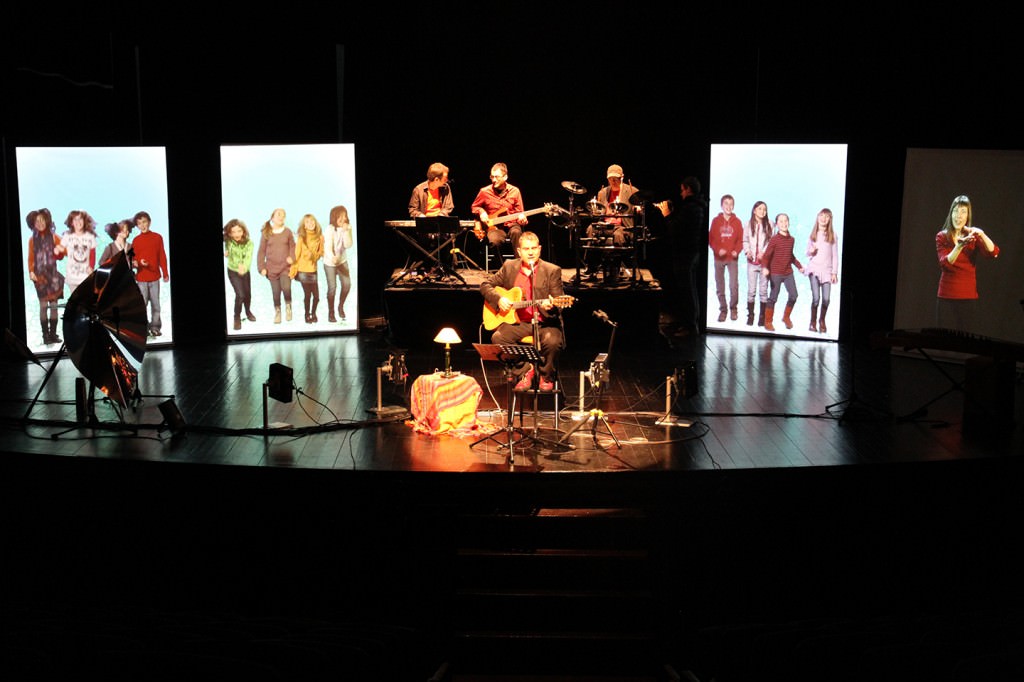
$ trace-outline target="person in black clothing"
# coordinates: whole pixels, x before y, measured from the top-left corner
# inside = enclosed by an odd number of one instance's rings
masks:
[[[664,248],[658,250],[661,255],[658,277],[666,293],[666,315],[668,319],[663,332],[672,337],[683,337],[700,333],[700,302],[697,283],[697,271],[701,255],[706,247],[705,240],[707,236],[706,202],[701,193],[701,182],[693,176],[686,176],[680,182],[680,201],[676,204],[669,200],[655,204],[664,219],[660,230]]]

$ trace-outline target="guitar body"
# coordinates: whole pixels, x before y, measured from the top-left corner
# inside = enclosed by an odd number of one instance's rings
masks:
[[[508,290],[497,286],[493,288],[498,294],[512,301],[513,306],[503,313],[496,307],[485,301],[483,308],[483,322],[485,330],[492,331],[502,323],[515,324],[519,321],[515,311],[521,308],[539,304],[547,299],[530,300],[526,301],[522,300],[523,292],[518,286]],[[554,296],[552,302],[555,307],[571,307],[575,299],[571,295]]]
[[[518,321],[517,318],[515,304],[503,313],[496,307],[492,307],[489,303],[485,302],[483,309],[483,320],[484,328],[489,331],[493,330],[503,323],[514,324]],[[522,300],[522,291],[518,286],[508,290],[499,287],[495,287],[495,291],[501,296],[508,298],[514,304]]]
[[[478,216],[475,222],[473,232],[481,242],[485,237],[488,231],[504,221],[498,221],[495,219],[506,214],[508,209],[503,208],[502,209],[490,217],[486,224],[481,221]]]

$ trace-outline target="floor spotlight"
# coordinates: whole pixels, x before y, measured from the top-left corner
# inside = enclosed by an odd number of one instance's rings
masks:
[[[656,425],[669,426],[691,427],[693,423],[691,420],[676,416],[672,412],[673,399],[671,387],[676,386],[676,397],[687,398],[696,396],[698,392],[696,362],[687,362],[674,370],[672,375],[666,377],[665,392],[665,413],[663,417],[656,421]]]
[[[187,426],[186,420],[178,408],[173,398],[167,400],[158,404],[158,408],[163,418],[163,422],[162,426],[165,426],[171,430],[172,434],[176,435],[186,430]]]
[[[674,376],[679,396],[686,398],[694,397],[698,395],[698,377],[696,363],[691,361],[685,363],[681,366],[676,368]]]
[[[286,403],[291,402],[293,396],[292,392],[294,384],[293,373],[292,369],[279,363],[272,363],[269,368],[269,377],[267,382],[268,396],[278,401]]]
[[[279,363],[272,363],[269,368],[269,378],[263,385],[263,418],[264,430],[275,429],[290,429],[292,425],[284,422],[269,423],[268,397],[281,402],[288,403],[292,401],[293,397],[294,381],[292,369]]]

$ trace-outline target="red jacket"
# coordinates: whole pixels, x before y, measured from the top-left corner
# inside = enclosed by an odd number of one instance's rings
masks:
[[[712,250],[715,258],[722,260],[736,260],[739,254],[743,252],[743,224],[736,215],[732,213],[727,220],[723,213],[719,213],[712,221],[709,233],[709,246]],[[720,256],[719,251],[723,249],[727,252],[725,256]]]

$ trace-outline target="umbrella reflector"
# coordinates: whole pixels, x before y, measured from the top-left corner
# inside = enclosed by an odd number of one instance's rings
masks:
[[[72,293],[66,304],[63,325],[65,343],[69,357],[84,377],[98,387],[111,399],[125,407],[138,386],[138,375],[145,354],[147,321],[145,303],[128,263],[126,250],[98,266]]]

